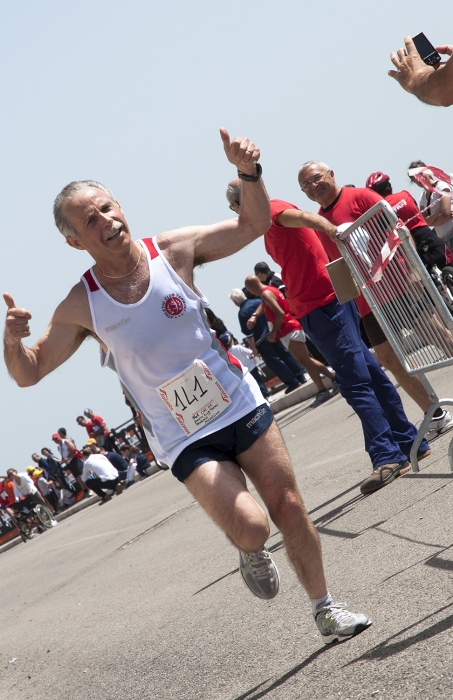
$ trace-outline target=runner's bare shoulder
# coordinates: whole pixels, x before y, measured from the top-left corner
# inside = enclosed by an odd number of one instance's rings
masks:
[[[54,313],[52,323],[65,326],[79,326],[82,334],[85,330],[86,335],[94,335],[94,331],[89,304],[87,293],[83,283],[80,280],[70,291],[66,298],[59,304]]]

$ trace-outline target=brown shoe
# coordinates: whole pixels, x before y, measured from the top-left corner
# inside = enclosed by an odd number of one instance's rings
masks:
[[[394,464],[386,464],[374,469],[372,474],[361,484],[360,490],[362,494],[370,494],[384,487],[403,474],[411,470],[411,465],[406,459],[406,461]]]
[[[417,460],[419,461],[431,455],[431,449],[427,448],[429,449],[427,449],[423,451],[419,451],[417,454]],[[407,459],[410,460],[410,455],[407,455]]]
[[[117,495],[121,495],[123,491],[123,487],[122,487],[121,483],[117,483],[119,484],[116,487],[116,493]]]

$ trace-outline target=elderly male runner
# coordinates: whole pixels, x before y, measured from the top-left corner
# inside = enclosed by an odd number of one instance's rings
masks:
[[[140,412],[151,448],[161,463],[165,461],[239,550],[241,575],[250,590],[260,598],[271,599],[279,590],[279,573],[265,547],[269,526],[266,514],[247,489],[245,475],[253,482],[284,538],[288,556],[311,600],[314,617],[324,642],[343,641],[365,630],[371,623],[365,615],[349,613],[329,595],[325,581],[319,537],[303,506],[287,452],[270,410],[253,379],[232,356],[228,356],[209,329],[204,309],[209,304],[193,283],[194,266],[233,254],[261,235],[269,228],[269,202],[260,176],[259,149],[247,139],[230,140],[227,130],[220,130],[227,159],[238,168],[243,185],[243,203],[240,217],[208,226],[192,226],[133,242],[121,207],[101,184],[90,181],[69,184],[58,196],[54,206],[55,222],[73,249],[88,251],[96,262],[56,310],[45,333],[31,349],[24,346],[20,340],[28,336],[30,313],[17,307],[9,294],[4,295],[8,307],[5,336],[5,356],[9,372],[21,387],[33,385],[69,358],[89,334],[101,343],[104,365],[115,367],[127,396]]]

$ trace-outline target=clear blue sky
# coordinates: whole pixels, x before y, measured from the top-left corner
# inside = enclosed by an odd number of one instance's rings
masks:
[[[263,174],[270,195],[314,210],[297,186],[299,164],[310,159],[325,160],[335,171],[338,181],[361,185],[373,170],[387,171],[396,189],[409,187],[404,170],[414,157],[453,172],[451,132],[453,110],[427,107],[405,93],[387,75],[390,51],[402,46],[404,35],[424,31],[434,44],[453,43],[453,6],[446,2],[435,14],[421,0],[369,3],[354,1],[312,3],[296,1],[243,0],[220,4],[204,0],[155,2],[148,0],[80,0],[76,3],[19,0],[3,4],[0,32],[2,110],[0,114],[1,167],[0,174],[4,249],[0,285],[33,314],[31,343],[42,333],[56,305],[91,264],[88,256],[67,247],[52,223],[53,197],[72,179],[94,178],[111,188],[122,205],[136,239],[183,225],[213,222],[230,216],[223,191],[235,172],[224,156],[217,128],[225,125],[233,135],[247,135],[261,147]],[[0,474],[10,465],[22,469],[30,463],[30,453],[50,443],[51,432],[64,425],[81,445],[86,435],[74,420],[88,405],[114,426],[130,417],[113,373],[99,368],[97,342],[88,340],[73,358],[34,388],[18,389],[3,367],[0,371],[1,421],[4,435]],[[236,307],[227,299],[231,287],[241,286],[257,260],[267,260],[261,240],[227,260],[212,263],[196,273],[197,283],[209,298],[216,313],[237,333]]]

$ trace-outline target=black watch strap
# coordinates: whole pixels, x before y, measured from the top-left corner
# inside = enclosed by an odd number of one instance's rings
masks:
[[[242,172],[238,170],[238,178],[244,181],[249,182],[256,182],[261,178],[262,174],[262,166],[258,162],[255,164],[256,168],[256,174],[254,175],[250,175],[243,173]]]

